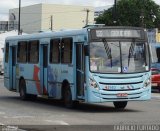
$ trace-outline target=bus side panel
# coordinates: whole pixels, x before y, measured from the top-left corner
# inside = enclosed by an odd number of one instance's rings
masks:
[[[36,95],[40,94],[40,76],[39,78],[40,69],[38,65],[30,64],[19,64],[17,67],[17,81],[19,81],[21,77],[22,78],[25,80],[26,84],[26,92],[29,94],[36,94]]]
[[[9,65],[10,64],[6,63],[4,65],[5,70],[4,75],[4,86],[9,90],[10,90],[9,85]]]
[[[54,97],[55,99],[59,99],[63,96],[60,95],[62,95],[61,93],[61,89],[63,81],[66,80],[69,82],[72,93],[73,94],[74,94],[74,90],[73,77],[74,79],[73,74],[73,66],[71,65],[66,64],[66,65],[55,64],[53,65],[49,65],[48,70],[48,91],[49,97]]]
[[[26,81],[27,93],[30,94],[36,95],[40,95],[39,90],[38,88],[37,90],[37,85],[41,85],[40,84],[39,80],[38,82],[32,81],[28,81],[30,80]]]
[[[60,83],[61,77],[61,67],[60,69],[61,65],[59,64],[50,64],[48,67],[48,93],[49,97],[52,97],[56,99],[60,99],[61,97],[61,81]]]

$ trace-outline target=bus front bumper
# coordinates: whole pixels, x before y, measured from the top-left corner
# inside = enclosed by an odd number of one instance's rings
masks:
[[[93,103],[109,102],[118,101],[140,101],[147,100],[151,99],[151,88],[149,87],[145,88],[142,88],[136,91],[112,91],[96,90],[90,90],[90,93],[88,93],[88,101],[86,102]]]

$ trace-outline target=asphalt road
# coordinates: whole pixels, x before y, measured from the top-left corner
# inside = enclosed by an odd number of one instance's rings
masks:
[[[40,126],[49,125],[63,125],[67,126],[74,125],[80,125],[78,126],[85,125],[123,125],[121,124],[130,125],[135,125],[139,124],[143,125],[160,124],[160,112],[159,114],[160,106],[160,93],[152,93],[152,99],[149,101],[133,102],[129,102],[125,110],[118,110],[114,109],[113,103],[95,104],[79,104],[77,108],[73,109],[66,109],[60,101],[48,100],[40,98],[35,101],[23,101],[19,99],[19,94],[17,93],[11,92],[4,88],[3,83],[3,79],[0,78],[0,125],[36,125]]]

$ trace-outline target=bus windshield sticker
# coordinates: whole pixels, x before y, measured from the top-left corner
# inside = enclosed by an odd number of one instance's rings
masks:
[[[128,67],[123,67],[123,72],[128,72]]]

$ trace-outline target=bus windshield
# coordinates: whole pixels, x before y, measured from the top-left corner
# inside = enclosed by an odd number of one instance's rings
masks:
[[[110,42],[112,41],[106,42],[108,41],[104,41],[100,42],[91,42],[90,45],[90,68],[91,72],[104,73],[129,73],[144,72],[149,70],[149,58],[148,47],[145,42],[128,42],[116,41]]]

